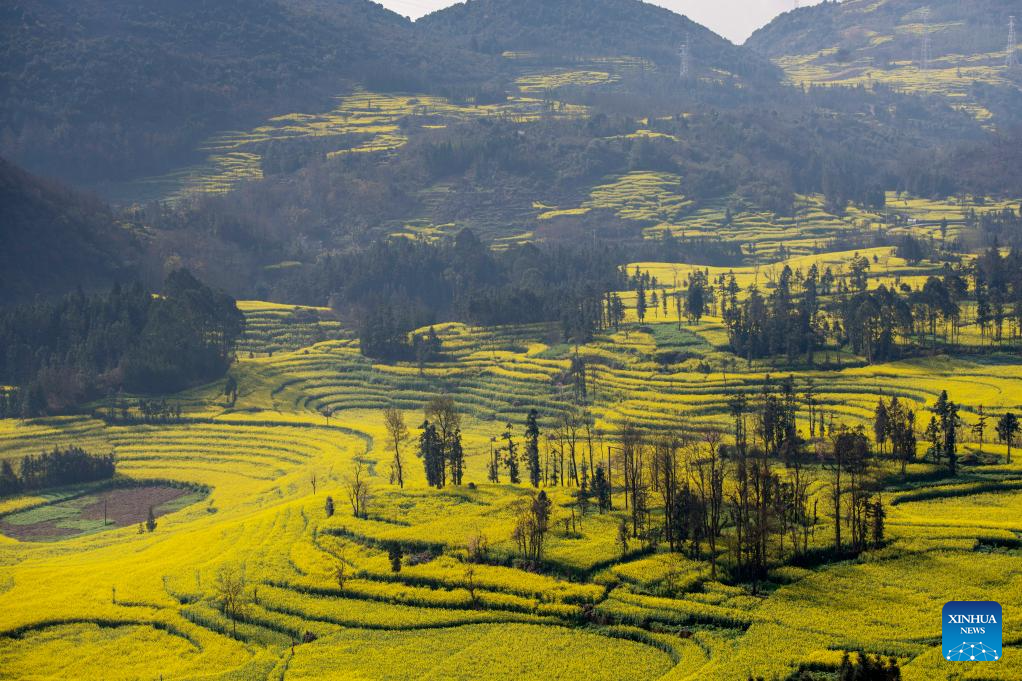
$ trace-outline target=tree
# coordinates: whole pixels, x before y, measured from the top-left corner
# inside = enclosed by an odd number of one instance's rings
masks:
[[[237,637],[237,621],[243,617],[248,605],[245,593],[246,589],[246,581],[244,569],[232,564],[226,564],[221,566],[214,581],[214,588],[217,598],[220,602],[222,613],[232,620],[233,630],[233,635]]]
[[[980,405],[977,410],[977,422],[973,425],[972,430],[973,434],[977,437],[979,444],[979,453],[983,455],[984,437],[985,437],[986,423],[988,418],[984,411],[984,407]]]
[[[917,439],[915,431],[915,412],[901,404],[896,396],[891,399],[887,410],[889,425],[889,438],[891,442],[893,455],[901,464],[901,471],[903,478],[906,474],[907,464],[915,458],[917,451]]]
[[[505,464],[509,473],[509,479],[512,484],[520,484],[520,479],[519,466],[517,450],[518,445],[514,442],[512,432],[513,424],[509,421],[506,425],[506,429],[503,435],[506,443],[505,452]]]
[[[331,496],[326,497],[325,507],[326,517],[332,517],[335,511],[334,502]]]
[[[512,536],[523,559],[530,563],[535,564],[542,560],[545,538],[551,523],[552,504],[545,492],[541,490],[535,496],[519,499],[513,504],[512,509],[514,516],[514,525]]]
[[[526,458],[529,470],[530,481],[533,487],[538,487],[540,482],[540,473],[539,447],[540,429],[538,423],[538,413],[535,409],[531,409],[527,418],[525,434],[526,444]]]
[[[706,295],[705,284],[701,276],[690,276],[689,283],[685,298],[685,308],[686,314],[690,322],[698,323],[703,315],[706,305],[705,299]]]
[[[476,574],[474,566],[469,565],[465,570],[463,582],[465,586],[466,591],[468,591],[470,598],[470,602],[473,608],[478,608],[479,602],[476,593],[476,588],[477,590],[475,575]]]
[[[228,404],[230,407],[234,407],[238,397],[239,387],[236,378],[232,375],[228,375],[223,391],[224,396],[228,399]]]
[[[0,464],[0,497],[13,495],[19,492],[21,488],[21,483],[9,460],[5,459]]]
[[[636,310],[637,318],[640,323],[644,321],[647,309],[647,301],[645,288],[641,278],[640,278],[637,290],[636,299]]]
[[[499,450],[494,446],[497,440],[496,436],[491,436],[489,442],[489,459],[487,463],[487,478],[490,483],[499,483]]]
[[[423,462],[427,483],[430,486],[439,488],[443,486],[443,475],[444,465],[443,446],[435,426],[427,420],[420,427],[422,431],[419,440],[419,455]]]
[[[154,513],[153,507],[149,506],[148,515],[146,523],[146,527],[147,531],[151,533],[155,531],[157,524]]]
[[[403,488],[404,481],[403,476],[402,449],[409,436],[409,432],[402,412],[394,407],[388,407],[384,413],[384,420],[390,443],[393,450],[393,458],[391,464],[390,483],[396,483]]]
[[[460,428],[457,428],[452,435],[448,456],[450,468],[451,480],[454,485],[460,486],[462,483],[464,467],[464,453]]]
[[[606,512],[610,507],[610,486],[605,475],[603,465],[597,465],[594,474],[591,489],[593,494],[596,498],[598,507],[601,513]]]
[[[489,541],[487,536],[481,531],[477,529],[469,537],[466,543],[466,547],[467,561],[475,563],[485,563],[489,557]]]
[[[388,550],[388,559],[389,559],[392,572],[397,573],[401,570],[403,555],[403,551],[401,546],[393,543]]]
[[[338,585],[339,590],[343,591],[347,578],[348,573],[347,564],[343,558],[339,558],[338,563],[334,570],[334,577]]]
[[[883,398],[880,398],[875,409],[873,426],[875,441],[878,447],[882,452],[890,434],[891,426],[889,412]]]
[[[879,547],[883,545],[885,536],[885,528],[886,512],[882,500],[879,496],[873,505],[871,514],[872,520],[872,540],[874,547]]]
[[[996,428],[999,439],[1007,445],[1007,454],[1006,463],[1011,463],[1011,452],[1013,439],[1020,429],[1020,425],[1018,417],[1013,412],[1006,412],[998,421]]]
[[[343,480],[347,496],[355,518],[366,518],[368,513],[368,505],[370,498],[370,485],[367,479],[368,473],[365,463],[362,459],[356,458],[353,462],[349,473],[344,476]]]
[[[725,464],[720,452],[722,435],[719,431],[711,429],[703,436],[707,454],[695,461],[693,474],[695,486],[699,494],[702,512],[702,535],[706,537],[709,543],[711,567],[711,579],[716,579],[717,569],[717,540],[721,533],[722,515],[724,499],[724,488],[727,475]]]
[[[947,391],[943,390],[940,395],[932,410],[937,420],[937,425],[939,429],[940,439],[937,443],[941,455],[947,457],[949,473],[953,476],[957,474],[957,439],[958,415],[959,407],[949,399]]]
[[[455,436],[460,430],[461,418],[453,398],[445,393],[434,397],[425,405],[424,412],[426,422],[432,422],[436,430],[439,446],[439,458],[437,471],[439,478],[434,485],[441,488],[446,485],[446,470],[450,455],[454,446]]]
[[[853,546],[859,535],[854,519],[854,512],[856,508],[856,501],[860,492],[859,486],[865,466],[869,459],[869,442],[861,427],[854,430],[841,426],[831,434],[832,446],[832,455],[830,467],[833,472],[832,497],[832,507],[835,525],[835,550],[840,553],[843,549],[842,536],[842,513],[845,494],[851,494],[852,500]],[[843,486],[847,481],[847,487]],[[843,475],[847,473],[847,478]]]
[[[617,541],[620,547],[622,560],[624,560],[627,556],[629,545],[629,539],[630,537],[628,525],[625,519],[623,517],[618,524]]]

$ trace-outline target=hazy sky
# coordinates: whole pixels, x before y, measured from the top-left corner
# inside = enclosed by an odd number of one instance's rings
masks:
[[[650,0],[655,4],[663,6],[685,15],[737,43],[741,43],[757,28],[765,24],[776,15],[794,7],[795,0]],[[384,5],[400,14],[415,18],[432,11],[455,3],[455,0],[378,0]],[[820,0],[801,0],[801,5],[817,4]]]

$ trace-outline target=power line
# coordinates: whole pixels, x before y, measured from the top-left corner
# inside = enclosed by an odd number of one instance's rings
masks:
[[[929,23],[930,15],[930,7],[927,6],[922,9],[922,20],[923,24],[922,31],[921,54],[921,69],[927,72],[930,68],[932,46]]]
[[[687,78],[691,72],[691,56],[689,39],[686,34],[684,41],[679,48],[679,54],[680,62],[679,73],[681,78]]]
[[[1011,16],[1009,20],[1009,34],[1006,58],[1006,67],[1011,68],[1018,65],[1017,42],[1015,28],[1015,16]]]

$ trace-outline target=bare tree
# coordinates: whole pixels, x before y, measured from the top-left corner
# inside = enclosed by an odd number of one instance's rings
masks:
[[[552,504],[545,492],[541,491],[533,497],[520,498],[513,504],[512,509],[514,516],[514,526],[512,537],[524,559],[537,564],[542,558],[545,539],[551,523]]]
[[[349,473],[344,476],[343,480],[347,496],[355,518],[366,518],[368,511],[368,505],[370,498],[370,485],[368,479],[368,470],[363,459],[355,458]]]
[[[580,485],[578,464],[576,454],[580,436],[580,429],[583,424],[582,418],[577,408],[572,404],[561,413],[561,432],[562,446],[566,445],[569,453],[569,478],[576,487]]]
[[[390,407],[385,410],[384,417],[386,429],[394,452],[394,456],[391,465],[391,471],[390,480],[392,484],[396,482],[399,486],[403,487],[402,447],[409,437],[409,432],[404,420],[402,412],[394,407]]]
[[[476,529],[469,537],[466,543],[466,552],[468,561],[474,563],[485,563],[489,557],[489,541],[487,536],[480,530]]]
[[[343,591],[348,577],[348,563],[342,555],[338,557],[338,562],[334,569],[333,575],[337,582],[339,589]]]
[[[233,635],[237,637],[237,620],[243,618],[249,602],[245,594],[246,581],[244,569],[230,563],[221,566],[214,581],[214,588],[217,598],[220,602],[223,613],[232,620],[233,630]]]
[[[725,462],[719,450],[724,437],[719,430],[712,429],[704,433],[705,455],[696,460],[693,475],[695,485],[700,497],[702,513],[702,533],[708,539],[711,567],[711,578],[715,580],[717,573],[717,540],[721,534],[722,513],[724,498],[724,484],[727,474]]]
[[[475,569],[473,566],[469,566],[465,571],[464,578],[465,587],[469,594],[471,603],[473,608],[477,608],[479,604],[478,598],[476,592],[477,587],[475,577]]]

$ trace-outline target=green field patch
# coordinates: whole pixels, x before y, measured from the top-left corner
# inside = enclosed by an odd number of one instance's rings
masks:
[[[128,486],[117,486],[47,503],[11,513],[0,518],[0,533],[22,541],[56,541],[86,534],[136,525],[147,522],[150,508],[156,518],[179,510],[204,499],[206,492],[193,488],[160,484],[144,484]]]

